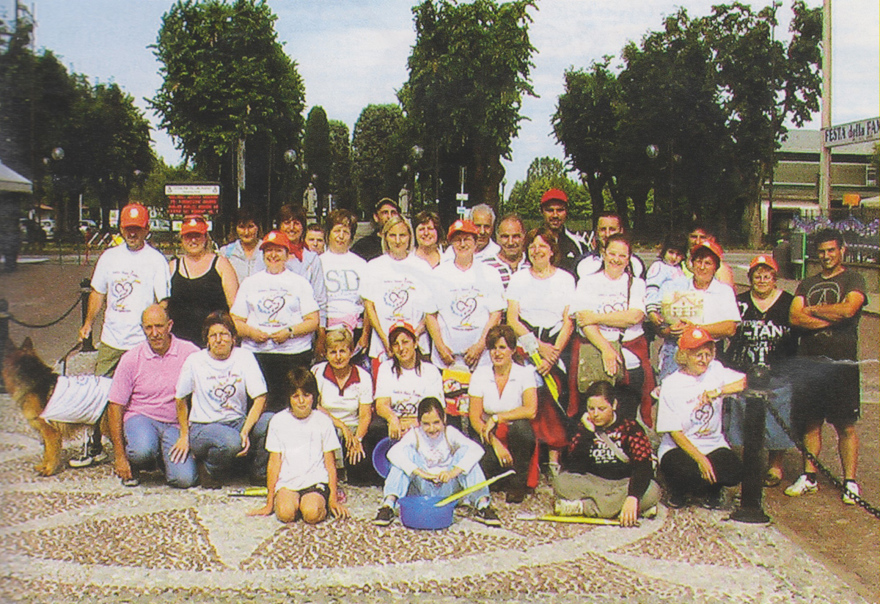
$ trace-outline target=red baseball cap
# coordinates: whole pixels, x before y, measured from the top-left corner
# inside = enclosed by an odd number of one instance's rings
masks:
[[[286,234],[280,231],[270,231],[263,239],[260,245],[261,250],[268,245],[273,245],[285,248],[289,252],[291,248],[290,240]]]
[[[705,249],[711,252],[718,259],[719,265],[724,256],[724,252],[721,246],[713,240],[708,239],[695,246],[691,249],[691,257],[693,258],[698,251]]]
[[[479,233],[477,228],[473,222],[469,220],[456,220],[449,228],[447,236],[447,240],[451,241],[451,240],[456,233],[465,233],[474,235],[476,237]]]
[[[544,206],[543,205],[552,201],[558,201],[563,203],[567,205],[569,201],[567,196],[564,191],[559,189],[553,188],[545,192],[541,198],[540,205]]]
[[[714,340],[706,330],[700,326],[696,325],[687,325],[680,337],[678,344],[679,348],[689,350],[698,348],[703,345],[710,342],[714,342]]]
[[[772,269],[776,273],[780,272],[778,264],[772,256],[763,254],[756,256],[751,260],[748,273],[750,275],[755,268],[759,266],[766,266]]]
[[[119,222],[120,228],[124,228],[132,226],[143,228],[148,228],[149,224],[149,212],[142,204],[134,203],[125,206],[121,212]]]
[[[401,331],[405,331],[409,333],[414,339],[417,339],[416,331],[413,326],[408,323],[404,321],[397,321],[389,330],[388,335],[390,341],[393,341],[395,336],[396,332]]]
[[[186,217],[181,227],[180,234],[183,236],[192,233],[196,233],[204,235],[208,233],[208,224],[202,216],[194,215]]]

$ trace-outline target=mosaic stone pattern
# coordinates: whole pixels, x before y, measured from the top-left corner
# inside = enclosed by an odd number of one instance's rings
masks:
[[[170,568],[180,570],[221,570],[225,568],[210,542],[208,534],[199,521],[197,513],[193,508],[133,516],[95,520],[76,525],[26,532],[0,540],[1,550],[39,558],[88,564],[150,568]]]
[[[670,511],[670,521],[666,523],[657,531],[645,538],[615,550],[614,554],[645,555],[658,559],[695,564],[706,564],[724,566],[732,568],[744,568],[749,562],[728,543],[718,528],[717,523],[719,513],[711,513],[691,508]]]
[[[47,517],[75,509],[96,505],[116,499],[121,496],[111,496],[92,493],[51,493],[3,491],[0,495],[0,527],[12,526],[30,521],[34,519]]]

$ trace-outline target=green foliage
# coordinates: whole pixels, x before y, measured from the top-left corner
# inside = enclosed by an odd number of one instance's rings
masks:
[[[569,198],[569,216],[573,219],[582,219],[587,217],[592,210],[589,193],[585,186],[571,179],[562,161],[548,157],[534,159],[528,169],[525,181],[518,181],[514,184],[507,201],[504,205],[504,212],[516,212],[519,216],[529,219],[541,219],[540,206],[540,200],[542,196],[548,189],[555,188],[563,190]]]
[[[788,45],[774,38],[776,4],[757,11],[739,2],[713,7],[711,15],[692,20],[684,9],[666,18],[661,31],[647,33],[640,44],[630,43],[622,51],[624,64],[615,77],[608,58],[593,63],[588,70],[571,70],[566,73],[566,86],[554,117],[554,129],[573,166],[580,170],[595,199],[598,186],[609,192],[619,213],[632,203],[636,228],[648,229],[680,223],[695,215],[718,220],[720,230],[738,230],[744,216],[747,220],[746,230],[753,239],[760,233],[758,207],[761,186],[772,165],[787,120],[799,125],[818,109],[821,11],[796,0]],[[649,160],[646,149],[655,146],[656,156]],[[655,216],[646,215],[650,206]]]
[[[154,161],[150,145],[150,128],[143,112],[136,108],[132,98],[114,83],[92,85],[85,76],[68,72],[51,51],[44,50],[34,55],[29,45],[33,27],[27,12],[0,48],[0,88],[3,92],[3,101],[0,105],[0,154],[8,164],[35,183],[35,201],[55,206],[58,231],[76,232],[78,197],[82,194],[86,207],[96,202],[102,207],[105,227],[109,209],[123,206],[139,175],[147,175]],[[60,147],[64,155],[52,152]]]
[[[330,145],[330,132],[326,113],[321,106],[311,108],[306,121],[303,146],[304,160],[308,168],[303,176],[304,186],[311,182],[314,186],[318,195],[318,199],[322,204],[326,194],[330,192],[329,185],[332,161]]]
[[[156,44],[152,46],[159,63],[164,82],[150,102],[160,119],[160,126],[167,130],[185,157],[199,165],[210,179],[220,179],[223,186],[221,209],[228,219],[235,204],[236,192],[235,151],[240,140],[246,141],[246,188],[241,193],[243,202],[252,204],[265,217],[294,195],[297,168],[284,163],[284,153],[288,150],[298,151],[303,125],[304,85],[293,61],[286,55],[274,29],[276,17],[264,0],[206,1],[180,0],[164,15]]]
[[[348,127],[344,122],[337,120],[329,120],[329,137],[331,164],[329,189],[334,198],[336,208],[355,210],[355,196],[352,181],[352,154]]]
[[[405,144],[404,115],[400,107],[390,104],[369,105],[363,109],[355,125],[352,141],[353,169],[360,208],[364,217],[371,217],[373,205],[381,198],[388,197],[396,200],[402,182],[398,173],[407,160],[408,149]]]
[[[510,156],[510,141],[517,134],[522,116],[520,112],[523,95],[535,95],[529,80],[532,55],[535,51],[528,38],[529,8],[535,8],[533,0],[517,0],[500,4],[492,0],[477,0],[466,3],[444,0],[426,0],[413,8],[417,38],[408,62],[409,78],[398,95],[412,126],[417,144],[426,150],[425,165],[430,167],[429,176],[440,198],[442,214],[447,215],[454,211],[459,165],[467,168],[466,188],[472,204],[483,202],[497,205],[499,185],[505,173],[499,159]]]

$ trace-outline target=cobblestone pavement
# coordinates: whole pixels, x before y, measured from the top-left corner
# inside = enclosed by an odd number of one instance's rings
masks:
[[[544,485],[521,506],[509,506],[499,499],[494,502],[504,523],[501,529],[484,528],[461,509],[452,528],[437,532],[410,531],[397,523],[381,530],[370,523],[380,499],[379,489],[346,487],[352,519],[313,526],[283,526],[272,518],[247,518],[244,512],[263,501],[228,497],[225,491],[175,491],[162,485],[159,475],[149,475],[140,488],[124,488],[114,476],[111,463],[40,479],[33,470],[41,454],[41,445],[7,395],[0,395],[0,412],[5,419],[0,434],[0,601],[47,602],[320,602],[459,601],[644,602],[875,602],[876,575],[849,577],[840,566],[825,564],[828,555],[807,538],[805,525],[829,527],[823,539],[856,557],[877,556],[877,523],[861,511],[843,506],[829,487],[802,501],[767,494],[774,523],[764,526],[729,522],[728,511],[710,511],[698,508],[674,511],[661,506],[659,516],[634,529],[541,523],[516,519],[519,512],[546,513],[550,506],[550,493]],[[46,285],[64,293],[54,306],[65,307],[79,277],[88,267],[44,268],[41,280],[14,278],[13,308],[32,321],[58,317]],[[73,339],[78,322],[74,316],[51,330],[12,330],[17,342],[28,332],[46,360],[59,357]],[[865,480],[872,501],[876,501],[877,459],[867,459]],[[871,401],[870,454],[876,458],[876,401]],[[797,456],[792,451],[785,473],[795,475]],[[73,453],[75,443],[68,442],[65,459]],[[833,462],[833,438],[826,451]],[[792,520],[780,512],[790,507]]]
[[[728,513],[697,508],[675,511],[662,508],[658,516],[632,529],[548,523],[516,519],[520,512],[543,513],[550,510],[550,491],[542,486],[520,506],[509,506],[499,498],[494,501],[504,524],[502,529],[489,529],[472,520],[466,510],[458,509],[453,527],[440,532],[408,530],[397,523],[382,529],[370,523],[380,497],[379,489],[346,487],[352,518],[311,527],[299,523],[285,527],[272,518],[246,518],[245,511],[263,501],[229,497],[225,491],[173,490],[161,484],[161,475],[150,473],[139,488],[124,488],[114,476],[109,463],[82,470],[67,469],[52,478],[38,478],[33,470],[42,449],[6,394],[1,396],[0,409],[7,421],[0,448],[0,599],[4,601],[55,602],[290,601],[376,601],[426,599],[430,601],[546,600],[601,602],[856,602],[864,601],[772,526],[744,525],[726,520]],[[75,448],[72,442],[64,453],[68,458]]]

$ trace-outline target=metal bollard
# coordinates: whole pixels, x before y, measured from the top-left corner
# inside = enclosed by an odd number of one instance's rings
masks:
[[[81,309],[82,325],[85,321],[88,310],[88,303],[91,291],[90,279],[83,279],[80,284],[81,304]],[[94,352],[96,349],[93,344],[92,335],[90,334],[82,343],[81,352]]]
[[[740,507],[729,516],[731,520],[749,523],[767,523],[771,520],[762,507],[764,464],[764,448],[766,405],[769,397],[773,396],[772,391],[758,388],[769,385],[769,373],[765,371],[749,371],[749,385],[755,385],[744,392],[746,410],[743,431],[743,472]]]

